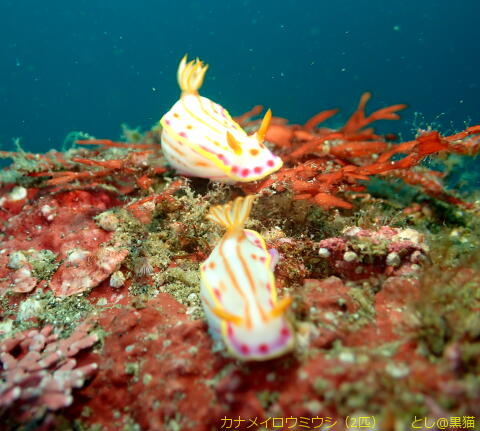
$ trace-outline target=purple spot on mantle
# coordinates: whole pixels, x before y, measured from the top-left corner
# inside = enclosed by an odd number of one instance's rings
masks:
[[[272,248],[268,250],[268,251],[271,257],[270,266],[271,271],[274,271],[275,267],[279,261],[280,259],[280,255],[278,251],[276,249]]]

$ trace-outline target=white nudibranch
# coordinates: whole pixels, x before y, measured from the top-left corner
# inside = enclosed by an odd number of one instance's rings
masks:
[[[283,163],[281,159],[273,154],[264,144],[264,138],[271,120],[271,111],[268,110],[258,131],[249,136],[231,117],[223,107],[206,98],[199,95],[198,91],[202,84],[208,66],[198,59],[187,62],[186,54],[178,66],[177,79],[182,92],[180,98],[160,121],[162,128],[161,143],[163,152],[170,165],[180,173],[189,176],[201,177],[227,183],[256,181],[280,169]]]
[[[242,228],[248,217],[255,197],[251,195],[245,198],[241,197],[232,202],[211,208],[207,218],[224,227],[228,230],[205,262],[200,266],[201,280],[201,299],[213,338],[221,338],[232,355],[243,360],[267,360],[284,354],[292,349],[295,343],[295,334],[286,312],[292,300],[288,295],[278,301],[272,265],[272,256],[276,257],[276,250],[268,251],[264,240],[258,232]]]

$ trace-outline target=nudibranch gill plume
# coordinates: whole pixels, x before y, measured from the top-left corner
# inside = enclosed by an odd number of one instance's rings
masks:
[[[201,299],[210,329],[215,340],[221,338],[232,355],[243,360],[266,360],[285,354],[293,348],[295,343],[295,334],[287,314],[287,309],[292,301],[288,295],[278,301],[273,270],[276,250],[267,250],[264,240],[258,232],[242,228],[249,215],[255,196],[251,195],[244,198],[240,197],[232,202],[211,208],[207,218],[226,228],[226,233],[204,263],[200,266],[201,280]]]
[[[163,152],[170,165],[179,173],[188,176],[201,177],[227,183],[256,181],[276,171],[282,166],[282,160],[271,152],[264,144],[264,138],[271,119],[271,110],[267,111],[258,130],[249,136],[223,107],[206,98],[199,95],[198,91],[202,84],[208,66],[198,59],[187,62],[186,54],[180,62],[177,73],[177,78],[181,91],[181,97],[163,117],[160,121],[162,128],[161,143]]]

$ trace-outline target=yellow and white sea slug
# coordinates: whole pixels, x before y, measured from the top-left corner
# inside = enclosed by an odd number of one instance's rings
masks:
[[[278,253],[274,250],[267,250],[264,239],[257,232],[242,228],[249,215],[255,196],[251,196],[241,197],[225,205],[212,207],[207,218],[226,228],[227,231],[206,261],[200,266],[201,280],[201,298],[209,326],[214,339],[221,337],[230,353],[241,360],[265,360],[279,356],[291,350],[295,343],[295,334],[286,313],[291,301],[289,295],[278,301],[273,270]]]
[[[223,107],[206,98],[199,95],[198,91],[202,84],[207,67],[198,59],[187,62],[187,56],[183,56],[178,68],[177,78],[181,91],[181,97],[161,119],[162,130],[161,141],[162,149],[167,160],[178,172],[187,176],[204,177],[212,180],[230,183],[239,181],[246,182],[258,180],[278,170],[282,165],[282,160],[271,152],[263,143],[271,118],[271,111],[268,110],[258,131],[249,136],[231,117]]]

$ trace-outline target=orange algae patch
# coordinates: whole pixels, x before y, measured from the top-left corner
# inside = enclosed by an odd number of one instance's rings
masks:
[[[336,109],[332,109],[330,110],[322,111],[314,116],[305,123],[304,128],[306,132],[312,132],[317,125],[325,121],[329,118],[335,115],[340,110]]]
[[[272,176],[254,184],[240,185],[246,193],[256,193],[273,186],[278,192],[289,188],[294,194],[294,199],[307,200],[326,209],[335,207],[349,209],[353,206],[337,194],[361,191],[366,187],[358,181],[368,181],[372,175],[386,175],[399,178],[410,184],[420,186],[425,193],[456,205],[467,207],[472,206],[444,190],[437,172],[424,168],[413,168],[428,156],[442,151],[466,155],[474,155],[480,151],[480,125],[467,128],[462,132],[449,136],[442,136],[436,131],[422,133],[414,140],[397,144],[388,141],[385,137],[396,138],[391,134],[384,137],[375,133],[372,123],[381,120],[394,120],[399,119],[398,111],[406,108],[406,104],[397,104],[379,109],[370,114],[366,114],[366,104],[371,97],[371,93],[363,93],[356,110],[346,122],[344,126],[336,130],[317,126],[337,113],[337,109],[325,110],[315,115],[302,126],[289,124],[282,118],[272,118],[272,124],[266,134],[266,139],[275,145],[284,162],[284,166]],[[249,120],[248,113],[242,117],[245,124],[257,125],[256,120]],[[392,161],[393,156],[404,153],[404,158]]]
[[[32,177],[50,177],[45,184],[52,186],[58,186],[60,190],[64,190],[67,184],[75,183],[92,188],[106,185],[116,188],[120,194],[127,194],[136,188],[147,189],[153,184],[153,177],[166,171],[165,167],[157,162],[161,159],[159,152],[159,145],[151,143],[138,143],[116,142],[105,139],[76,140],[78,145],[94,146],[99,147],[94,149],[84,149],[77,151],[85,157],[72,157],[61,164],[61,168],[68,168],[68,170],[58,170],[58,165],[51,162],[41,172],[29,172],[28,175]],[[120,148],[128,150],[123,158],[113,159],[106,155],[109,148]],[[146,141],[151,140],[151,136],[147,136]],[[43,163],[38,165],[43,169]]]
[[[334,207],[338,207],[348,209],[352,209],[353,205],[339,198],[327,193],[317,193],[313,198],[314,202],[320,206],[327,209]]]

